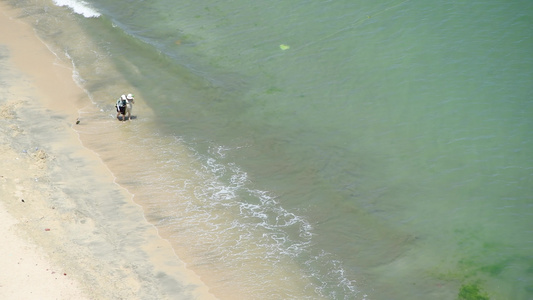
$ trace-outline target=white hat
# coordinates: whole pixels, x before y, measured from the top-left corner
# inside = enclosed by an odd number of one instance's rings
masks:
[[[122,94],[120,98],[123,100],[126,100],[126,96],[123,94],[123,96]]]
[[[132,94],[128,94],[127,97],[128,100],[133,100],[133,95]]]

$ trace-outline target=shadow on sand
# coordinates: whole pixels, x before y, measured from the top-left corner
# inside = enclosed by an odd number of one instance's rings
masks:
[[[133,120],[138,119],[136,118],[138,117],[133,115],[128,118],[127,117],[123,115],[120,115],[116,118],[120,121]]]

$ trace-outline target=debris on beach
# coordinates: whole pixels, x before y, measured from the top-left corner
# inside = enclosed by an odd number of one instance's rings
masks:
[[[33,157],[37,160],[43,160],[47,158],[49,156],[42,150],[37,150],[33,155]]]

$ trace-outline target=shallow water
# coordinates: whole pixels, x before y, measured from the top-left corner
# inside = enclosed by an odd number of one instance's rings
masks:
[[[307,1],[263,3],[200,1],[179,5],[169,0],[144,1],[92,0],[74,14],[70,8],[54,6],[47,2],[24,2],[27,18],[39,19],[37,31],[59,56],[68,55],[77,71],[76,78],[94,101],[79,113],[88,123],[80,132],[82,140],[110,166],[120,184],[135,194],[134,200],[142,205],[148,217],[172,243],[178,255],[207,282],[217,296],[225,298],[237,289],[242,298],[412,299],[416,298],[455,299],[462,284],[476,283],[493,299],[527,299],[532,297],[532,148],[532,124],[533,42],[530,30],[532,6],[529,2],[442,3],[429,5],[420,1],[381,1],[370,3],[343,1],[316,3]],[[131,91],[136,95],[135,120],[123,123],[114,119],[113,104],[120,94]]]

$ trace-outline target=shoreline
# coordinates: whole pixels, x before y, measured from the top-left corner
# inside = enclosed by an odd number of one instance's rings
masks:
[[[176,255],[169,242],[160,237],[155,227],[147,222],[140,206],[133,202],[133,195],[116,183],[116,179],[97,154],[83,146],[78,133],[73,129],[75,123],[81,109],[91,100],[74,81],[71,68],[54,55],[35,34],[30,26],[17,19],[17,11],[1,1],[0,8],[2,34],[0,38],[0,62],[3,68],[0,74],[2,95],[0,99],[0,130],[2,170],[0,177],[0,217],[0,227],[5,233],[3,246],[13,254],[0,261],[0,268],[11,272],[0,277],[0,299],[45,299],[68,298],[85,299],[114,298],[171,299],[177,296],[186,299],[210,299],[214,297],[200,280]],[[17,255],[24,257],[25,268],[17,268]],[[29,280],[30,289],[20,287]]]

